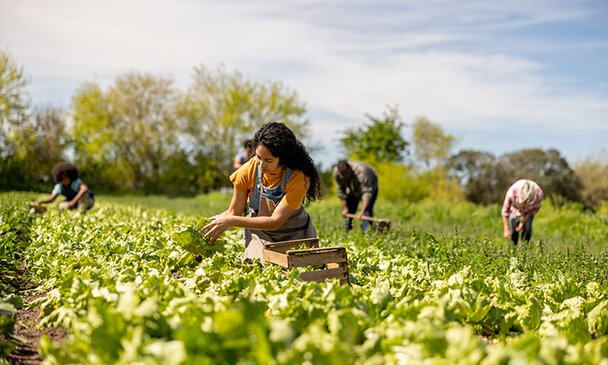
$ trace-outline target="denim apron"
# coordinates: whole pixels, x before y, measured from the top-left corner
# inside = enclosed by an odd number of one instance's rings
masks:
[[[244,260],[250,260],[256,258],[263,262],[263,249],[265,244],[275,242],[306,238],[312,238],[316,237],[316,230],[309,215],[302,205],[278,230],[266,231],[249,229],[245,229],[245,245]],[[263,185],[261,169],[258,164],[256,175],[256,182],[249,201],[249,216],[253,217],[260,216],[271,216],[274,210],[283,197],[286,184],[291,178],[294,170],[288,169],[283,173],[282,183],[274,188],[268,188]]]

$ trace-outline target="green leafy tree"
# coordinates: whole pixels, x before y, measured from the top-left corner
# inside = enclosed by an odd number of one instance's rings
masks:
[[[66,117],[63,111],[57,108],[48,106],[50,107],[36,107],[30,119],[19,126],[10,137],[10,139],[16,148],[16,152],[15,157],[29,166],[31,170],[28,175],[42,181],[52,181],[51,174],[52,167],[58,162],[64,159],[64,152],[68,144],[68,138],[66,130]]]
[[[380,163],[389,162],[397,162],[401,161],[409,143],[402,137],[402,130],[405,125],[398,111],[398,107],[390,107],[385,111],[382,119],[376,118],[368,114],[365,115],[372,123],[359,128],[347,129],[340,141],[349,158],[372,161]]]
[[[7,51],[0,51],[0,155],[3,156],[11,151],[6,151],[5,139],[7,131],[13,126],[17,126],[27,120],[29,104],[24,89],[27,84],[22,68],[18,67],[12,56]]]
[[[455,137],[444,132],[441,126],[428,120],[426,117],[420,117],[412,125],[413,132],[412,137],[412,142],[414,149],[414,155],[416,160],[420,161],[425,168],[429,169],[435,166],[440,166],[445,164],[449,158],[450,152],[455,142]]]
[[[72,135],[76,160],[80,170],[90,178],[89,184],[94,184],[96,191],[107,189],[113,191],[133,191],[132,183],[133,175],[125,161],[120,155],[117,143],[122,137],[120,131],[117,127],[110,103],[106,94],[98,84],[87,82],[81,86],[72,99],[73,112],[72,112],[74,121]]]
[[[28,119],[28,113],[29,103],[26,96],[25,89],[27,82],[22,69],[16,63],[13,57],[7,51],[0,51],[0,188],[5,189],[12,189],[19,188],[20,183],[27,179],[23,174],[21,166],[15,159],[16,150],[17,148],[11,140],[7,139],[7,135],[15,134],[17,129]]]
[[[501,202],[504,197],[505,190],[509,183],[510,177],[498,160],[492,153],[473,150],[463,150],[450,157],[446,165],[449,177],[457,180],[462,188],[466,199],[474,203],[486,205]]]
[[[64,159],[64,152],[69,144],[66,129],[66,118],[62,110],[52,107],[38,107],[34,111],[32,116],[26,121],[18,125],[13,125],[6,138],[11,147],[12,151],[8,165],[11,169],[10,178],[2,183],[7,189],[28,190],[48,190],[48,184],[53,182],[51,174],[52,167],[58,162]]]
[[[105,93],[98,85],[91,83],[84,84],[74,98],[74,128],[73,132],[77,159],[83,170],[98,170],[96,178],[101,179],[104,185],[109,184],[122,189],[119,185],[125,185],[128,189],[147,192],[162,192],[161,177],[168,167],[169,157],[179,149],[178,140],[179,130],[175,115],[175,104],[176,92],[173,88],[171,78],[142,73],[131,72],[118,77]]]
[[[510,183],[522,178],[531,179],[539,183],[547,196],[560,196],[568,201],[575,202],[581,202],[582,182],[559,151],[555,149],[541,150],[543,149],[526,149],[523,150],[505,154],[501,156],[500,163],[512,178]],[[506,191],[508,185],[503,188]]]
[[[185,132],[185,138],[191,156],[199,156],[199,160],[214,161],[218,163],[215,176],[207,176],[204,181],[211,179],[215,187],[225,185],[228,174],[232,172],[232,163],[234,156],[244,140],[252,138],[255,131],[265,123],[275,121],[285,122],[301,139],[308,136],[309,121],[302,117],[306,110],[304,104],[299,100],[296,92],[289,89],[279,82],[255,82],[247,79],[238,71],[228,73],[223,66],[211,71],[202,65],[195,68],[192,84],[180,99],[178,109],[179,116]]]
[[[466,199],[476,203],[483,204],[500,203],[504,199],[504,195],[509,186],[517,180],[522,178],[531,179],[540,184],[547,197],[559,196],[569,201],[581,202],[581,195],[582,183],[565,160],[557,150],[526,149],[504,154],[498,158],[487,152],[468,150],[462,151],[450,158],[448,165],[449,176],[456,178],[463,188]]]
[[[593,209],[597,208],[603,203],[608,203],[608,150],[603,149],[594,154],[589,156],[577,163],[574,167],[575,172],[582,182],[582,189],[581,193],[583,201],[586,207]]]
[[[129,73],[121,76],[105,91],[96,83],[84,83],[73,99],[74,123],[73,136],[78,165],[105,189],[173,194],[193,194],[224,185],[232,168],[233,157],[245,138],[251,138],[255,130],[265,122],[282,120],[301,136],[306,136],[309,121],[301,118],[305,110],[295,94],[278,83],[257,83],[246,80],[241,73],[226,73],[222,67],[214,73],[201,66],[196,68],[193,82],[187,91],[181,94],[174,90],[171,78],[138,73]]]
[[[44,107],[35,107],[34,112],[28,127],[36,137],[33,144],[29,147],[33,148],[33,153],[40,164],[40,168],[38,172],[40,179],[46,181],[51,181],[51,169],[56,163],[65,159],[65,152],[70,142],[67,132],[67,120],[65,112],[60,108],[49,106]]]

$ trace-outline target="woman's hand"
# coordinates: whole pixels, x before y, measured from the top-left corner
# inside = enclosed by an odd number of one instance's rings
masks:
[[[504,228],[503,231],[503,235],[506,239],[507,238],[511,236],[511,230],[510,232],[509,228]]]
[[[205,233],[204,238],[211,243],[216,241],[228,228],[232,226],[231,221],[231,215],[227,214],[220,214],[209,218],[210,223],[201,228],[201,232]]]

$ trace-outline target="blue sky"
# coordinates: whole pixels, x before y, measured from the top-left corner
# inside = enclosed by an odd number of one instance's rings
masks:
[[[69,107],[70,98],[84,81],[94,81],[107,86],[120,74],[132,70],[173,76],[178,87],[186,89],[195,66],[202,65],[213,68],[223,63],[228,70],[238,70],[254,81],[284,81],[306,104],[312,127],[312,141],[323,147],[314,157],[326,167],[342,156],[337,141],[345,129],[366,124],[365,114],[381,116],[387,105],[398,105],[406,124],[423,115],[459,139],[454,151],[471,148],[499,154],[526,148],[557,148],[573,163],[608,146],[608,5],[608,0],[548,1],[337,1],[164,1],[0,0],[0,47],[10,52],[29,77],[28,91],[34,104]]]

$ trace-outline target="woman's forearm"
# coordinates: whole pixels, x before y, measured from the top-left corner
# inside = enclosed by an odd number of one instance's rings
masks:
[[[282,227],[285,223],[297,210],[288,207],[288,206],[281,202],[273,212],[271,216],[245,217],[241,215],[234,215],[224,216],[222,219],[230,226],[237,226],[243,228],[259,230],[265,230],[269,231],[276,230]]]
[[[239,215],[232,215],[229,219],[230,225],[250,229],[269,231],[278,230],[284,223],[284,221],[270,216],[246,217]]]

